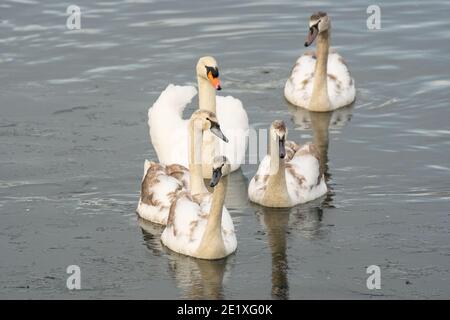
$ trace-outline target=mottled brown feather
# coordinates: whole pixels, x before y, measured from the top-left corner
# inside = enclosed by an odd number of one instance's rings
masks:
[[[284,122],[280,120],[276,120],[274,121],[273,121],[272,125],[274,129],[280,132],[286,132],[286,126]]]
[[[174,173],[184,173],[188,172],[188,169],[185,167],[181,165],[177,164],[170,164],[172,165],[167,165],[166,168],[165,168],[168,175],[172,175]]]
[[[319,20],[321,18],[327,16],[327,13],[325,12],[320,11],[318,12],[317,12],[311,15],[310,20],[315,21],[315,20]]]
[[[193,220],[195,221],[191,221],[190,224],[189,236],[189,240],[191,241],[195,240],[193,238],[193,234],[199,222],[198,220]]]
[[[309,52],[305,52],[304,55],[309,56],[310,56],[314,59],[316,59],[316,53],[311,51],[307,51]]]
[[[299,156],[306,155],[311,155],[315,157],[318,160],[319,164],[319,174],[317,178],[317,185],[319,185],[324,174],[322,166],[320,165],[321,159],[320,153],[319,150],[316,145],[312,143],[309,143],[305,145],[308,148],[303,147],[295,154]]]
[[[168,193],[167,196],[170,202],[170,203],[174,202],[177,198],[178,193],[184,188],[180,185],[173,191]]]
[[[303,175],[298,174],[290,163],[286,163],[286,169],[292,176],[296,181],[298,185],[302,186],[303,184],[306,180]]]
[[[261,178],[262,176],[263,183],[266,183],[269,177],[269,175],[262,175],[264,176],[259,175],[255,175],[255,182],[258,182]]]
[[[286,161],[290,161],[294,156],[300,147],[298,144],[293,141],[289,140],[285,142],[286,156]]]
[[[169,211],[169,213],[167,221],[167,227],[172,227],[173,233],[175,237],[177,233],[177,232],[176,228],[174,224],[174,221],[176,213],[176,209],[178,201],[183,197],[185,197],[192,201],[192,198],[189,192],[185,191],[181,191],[177,193],[176,200],[172,202]]]
[[[339,57],[338,60],[340,62],[348,68],[348,66],[344,59],[341,57]]]
[[[306,86],[310,81],[312,79],[308,78],[306,79],[304,79],[301,83],[301,88],[299,89],[304,90]]]
[[[158,180],[156,175],[151,175],[147,173],[147,174],[142,183],[141,188],[141,198],[142,202],[148,205],[154,206],[158,206],[159,205],[158,201],[153,200],[153,193],[150,189],[157,183],[159,183],[159,180]]]

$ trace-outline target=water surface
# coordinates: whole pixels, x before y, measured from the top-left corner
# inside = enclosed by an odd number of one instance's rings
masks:
[[[260,299],[349,298],[365,299],[450,298],[450,177],[449,38],[448,1],[379,1],[382,17],[381,30],[367,30],[367,5],[360,1],[207,1],[117,0],[99,1],[76,0],[82,11],[82,31],[66,30],[66,1],[6,0],[0,7],[0,298],[42,299],[115,298],[159,299],[188,298]],[[224,94],[241,98],[254,128],[267,128],[275,118],[287,121],[291,139],[301,142],[312,140],[320,146],[330,191],[326,197],[288,210],[270,210],[249,203],[245,191],[256,170],[256,165],[246,165],[232,176],[226,203],[235,223],[239,250],[227,259],[215,262],[200,261],[168,252],[159,242],[160,227],[137,220],[136,211],[144,159],[157,159],[148,137],[147,110],[169,83],[195,84],[195,65],[199,56],[213,54],[219,62]],[[282,89],[294,62],[302,52],[309,14],[318,10],[326,10],[332,18],[332,44],[345,58],[356,81],[357,99],[354,105],[331,114],[313,114],[286,104]],[[82,272],[82,291],[69,291],[66,287],[66,266],[78,264]],[[382,290],[367,290],[365,267],[375,264],[382,269]],[[196,108],[193,102],[187,113]]]

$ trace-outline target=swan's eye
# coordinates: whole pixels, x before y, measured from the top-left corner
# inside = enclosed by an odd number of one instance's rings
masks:
[[[219,123],[214,121],[210,120],[211,126],[211,128],[215,128],[220,129],[220,127]]]
[[[220,165],[221,166],[215,169],[218,170],[221,174],[222,172],[222,170],[224,166],[224,163],[223,163]]]
[[[210,123],[210,127],[212,128],[216,128],[220,129],[220,127],[219,123],[213,120],[212,120],[208,117],[205,119],[208,120]]]
[[[207,75],[208,77],[210,73],[212,77],[213,78],[218,78],[219,76],[219,72],[217,67],[215,67],[205,66]]]

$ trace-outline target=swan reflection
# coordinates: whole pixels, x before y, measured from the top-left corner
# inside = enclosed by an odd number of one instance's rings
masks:
[[[224,259],[218,260],[206,260],[196,259],[173,252],[163,246],[160,240],[160,235],[164,227],[144,220],[139,217],[138,222],[141,228],[146,245],[156,257],[166,253],[168,258],[168,272],[175,281],[177,286],[181,291],[181,298],[188,299],[224,299],[223,284],[228,276],[234,256],[230,256]]]
[[[288,262],[287,247],[288,249],[288,240],[291,235],[299,235],[308,239],[320,238],[324,236],[321,230],[321,224],[323,212],[320,206],[321,198],[309,203],[291,208],[283,209],[279,209],[263,207],[259,207],[256,214],[261,224],[266,231],[268,243],[271,252],[272,264],[271,278],[272,284],[271,294],[273,299],[289,299]]]
[[[328,161],[329,135],[330,129],[334,131],[342,129],[351,121],[353,109],[353,104],[330,112],[314,112],[288,104],[288,109],[292,116],[292,119],[295,125],[295,130],[302,131],[312,131],[313,135],[313,142],[317,147],[319,151],[321,159],[320,166],[320,170],[324,175],[327,183],[330,181],[332,176],[329,170]],[[332,187],[328,183],[329,191],[324,203],[330,205],[334,194]]]

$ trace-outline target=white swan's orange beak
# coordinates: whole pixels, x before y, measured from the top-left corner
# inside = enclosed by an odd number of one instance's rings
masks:
[[[217,77],[213,77],[212,73],[210,72],[208,72],[208,78],[213,87],[217,90],[221,90],[221,82],[219,78]]]

